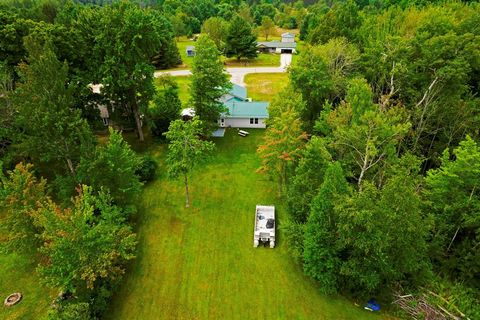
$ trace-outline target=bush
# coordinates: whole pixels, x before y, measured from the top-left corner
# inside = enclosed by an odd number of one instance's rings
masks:
[[[154,158],[150,156],[146,156],[142,158],[142,159],[140,167],[137,169],[136,173],[139,177],[142,182],[148,182],[152,180],[155,176],[158,165]]]

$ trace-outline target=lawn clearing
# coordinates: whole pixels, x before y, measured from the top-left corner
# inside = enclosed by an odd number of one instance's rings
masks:
[[[287,73],[261,73],[257,74],[247,74],[244,79],[249,97],[256,101],[267,101],[271,102],[275,96],[277,96],[288,84],[289,79]]]
[[[177,83],[179,87],[179,97],[181,101],[183,106],[187,105],[191,97],[190,92],[191,76],[175,76],[174,79]],[[155,85],[159,86],[158,85],[157,80],[158,82],[158,78],[156,78],[155,81]]]
[[[238,62],[236,58],[224,58],[225,63],[226,67],[259,67],[272,66],[276,67],[280,66],[280,54],[268,53],[259,53],[256,59],[242,59]]]
[[[40,319],[45,316],[53,299],[54,293],[41,284],[40,279],[35,270],[37,264],[34,260],[34,257],[30,258],[26,255],[21,255],[13,253],[9,254],[0,254],[0,296],[1,300],[0,313],[0,319],[11,320],[21,320]],[[22,300],[17,304],[11,307],[4,307],[3,302],[6,297],[15,292],[20,292],[23,296]]]
[[[182,63],[182,64],[174,68],[168,70],[173,70],[190,69],[193,61],[193,57],[188,57],[186,53],[186,50],[187,46],[195,46],[196,42],[187,38],[188,37],[179,37],[176,41],[178,50],[181,57]]]
[[[215,140],[218,146],[211,160],[197,168],[191,179],[191,194],[193,202],[191,209],[184,208],[184,188],[181,181],[166,179],[164,161],[166,146],[162,145],[153,146],[147,151],[161,163],[157,179],[145,187],[139,204],[138,223],[139,246],[137,258],[130,267],[120,289],[115,296],[105,318],[114,320],[133,319],[317,319],[381,319],[379,315],[369,313],[342,298],[324,296],[319,294],[315,283],[303,275],[301,267],[292,260],[282,239],[281,224],[285,216],[283,201],[277,198],[273,183],[255,172],[259,165],[256,149],[265,131],[250,129],[250,136],[243,138],[238,136],[235,129],[227,129],[226,137]],[[278,246],[274,249],[262,247],[253,248],[254,209],[256,204],[272,204],[276,206],[279,229]]]

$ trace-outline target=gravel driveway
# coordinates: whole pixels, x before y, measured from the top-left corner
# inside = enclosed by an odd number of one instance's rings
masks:
[[[227,73],[231,74],[231,81],[236,84],[240,85],[245,86],[244,80],[245,74],[260,73],[282,73],[286,72],[292,61],[292,54],[281,54],[279,67],[244,67],[230,68],[226,68]],[[191,70],[174,70],[172,71],[158,71],[154,73],[155,77],[158,77],[164,74],[169,74],[173,76],[187,76],[191,75]]]

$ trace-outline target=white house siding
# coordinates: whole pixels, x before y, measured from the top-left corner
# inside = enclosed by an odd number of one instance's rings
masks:
[[[259,118],[258,120],[258,124],[250,124],[250,118],[228,118],[226,119],[225,120],[225,127],[242,128],[266,128],[265,119]]]

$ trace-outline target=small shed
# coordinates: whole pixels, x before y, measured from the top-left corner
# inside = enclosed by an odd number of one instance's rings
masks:
[[[195,46],[187,46],[186,49],[186,55],[189,57],[194,57],[196,55]]]

